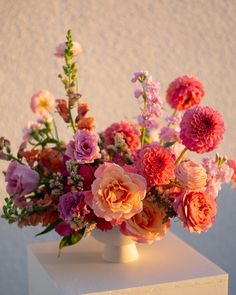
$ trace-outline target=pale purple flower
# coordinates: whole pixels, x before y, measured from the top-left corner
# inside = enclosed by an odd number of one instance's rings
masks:
[[[162,127],[160,131],[160,135],[159,135],[161,140],[165,142],[171,142],[178,141],[179,139],[179,133],[176,129],[165,126],[166,127]]]
[[[69,143],[66,150],[66,155],[72,159],[73,160],[81,164],[90,163],[91,163],[95,160],[101,158],[101,155],[99,151],[98,141],[98,137],[90,132],[86,130],[78,130],[74,135],[73,140],[69,142]]]
[[[77,207],[80,202],[81,197],[83,197],[83,194],[81,193],[70,193],[70,192],[60,196],[59,202],[58,209],[60,213],[60,217],[65,221],[68,222],[72,217],[75,212],[76,207]]]
[[[132,79],[131,80],[132,83],[135,83],[139,78],[143,76],[147,77],[149,75],[148,71],[141,71],[134,73],[134,75]]]
[[[137,99],[138,98],[143,94],[143,90],[141,89],[136,89],[134,93],[134,95]]]
[[[37,187],[39,183],[40,177],[39,179],[39,174],[30,168],[15,161],[11,162],[7,170],[5,180],[7,182],[7,186],[6,189],[8,194],[13,195],[14,195],[13,199],[19,200],[20,199],[26,195],[36,190]]]

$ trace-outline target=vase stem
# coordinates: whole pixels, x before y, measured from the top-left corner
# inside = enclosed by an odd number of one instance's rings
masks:
[[[119,263],[125,263],[137,260],[139,258],[139,254],[135,243],[131,244],[124,245],[118,246],[117,246],[106,244],[103,252],[102,257],[105,261]]]

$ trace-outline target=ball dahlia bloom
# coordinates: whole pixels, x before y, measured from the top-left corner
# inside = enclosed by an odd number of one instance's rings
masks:
[[[133,216],[131,219],[127,220],[121,224],[120,229],[123,234],[128,236],[137,242],[142,243],[146,243],[151,244],[155,240],[161,240],[165,235],[167,231],[170,226],[170,221],[163,223],[163,220],[166,215],[164,211],[158,207],[157,203],[152,202],[145,199],[143,202],[143,210],[139,213]]]
[[[126,219],[129,219],[136,214],[142,211],[143,206],[142,201],[145,197],[146,193],[146,182],[144,178],[137,174],[125,171],[125,168],[113,163],[105,163],[100,165],[95,172],[95,179],[92,185],[92,194],[86,196],[86,203],[93,209],[96,216],[103,218],[107,221],[111,221],[115,223],[120,223]]]
[[[53,96],[49,91],[45,90],[41,90],[32,96],[31,101],[31,108],[34,113],[41,119],[44,121],[46,121],[50,119],[50,114],[48,114],[52,111],[54,104],[54,102],[55,100]]]
[[[185,112],[182,119],[180,123],[180,138],[182,142],[189,150],[194,151],[201,154],[202,153],[209,152],[215,149],[223,138],[223,135],[225,131],[224,122],[220,113],[217,111],[207,106],[195,106]]]
[[[168,104],[174,109],[178,110],[179,111],[184,111],[195,105],[200,103],[204,95],[204,91],[203,86],[199,80],[197,78],[188,76],[182,76],[173,81],[168,87],[166,99]]]
[[[206,171],[203,167],[203,166],[195,162],[191,161],[186,161],[181,163],[175,167],[175,174],[176,178],[180,184],[183,189],[188,190],[197,191],[202,190],[205,188],[207,181],[207,176]]]
[[[140,132],[135,125],[131,124],[127,122],[120,122],[118,123],[114,123],[106,129],[103,133],[103,135],[105,139],[104,146],[107,147],[110,145],[114,145],[115,143],[115,138],[117,134],[122,137],[122,138],[125,142],[129,150],[132,152],[136,151],[139,148],[140,144]]]
[[[145,146],[137,152],[135,161],[135,165],[139,173],[144,176],[147,182],[149,188],[155,186],[167,184],[169,183],[170,179],[174,177],[174,161],[175,163],[174,157],[168,149],[166,149],[155,143]]]
[[[59,58],[63,58],[64,56],[65,49],[67,48],[66,43],[62,42],[64,43],[60,43],[56,48],[56,50],[54,54],[54,55]],[[73,46],[72,49],[73,53],[73,57],[75,57],[81,54],[82,50],[81,45],[77,42],[73,42]]]
[[[214,197],[204,192],[186,192],[181,195],[176,201],[174,205],[174,208],[180,219],[184,228],[190,232],[196,233],[200,233],[207,230],[215,223],[215,219],[217,210],[216,202]]]
[[[99,149],[98,142],[98,138],[97,136],[90,133],[89,131],[85,130],[78,130],[74,135],[73,140],[71,140],[67,146],[66,152],[65,153],[68,157],[77,162],[81,164],[91,163],[96,159],[102,158]]]

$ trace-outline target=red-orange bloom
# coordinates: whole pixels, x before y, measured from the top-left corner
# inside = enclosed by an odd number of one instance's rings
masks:
[[[64,99],[58,99],[56,100],[57,106],[56,104],[56,109],[59,114],[67,124],[69,121],[69,116],[68,105],[68,101]]]
[[[87,104],[83,103],[84,104],[78,104],[78,110],[77,108],[78,115],[78,119],[80,119],[84,117],[87,113],[89,110],[89,108]]]
[[[142,176],[143,175],[146,179],[149,187],[161,185],[168,184],[170,180],[174,177],[174,163],[175,161],[173,156],[170,151],[162,147],[157,144],[150,144],[152,145],[147,145],[137,152],[136,160],[135,161],[135,165]]]
[[[55,173],[64,171],[63,170],[63,158],[62,154],[58,151],[53,149],[43,149],[40,155],[40,159],[39,161],[42,168],[44,169],[45,173],[51,173],[49,172]]]
[[[94,119],[93,117],[90,117],[86,118],[81,118],[78,122],[78,126],[77,124],[78,129],[82,130],[83,129],[87,129],[85,130],[92,131],[94,128]]]

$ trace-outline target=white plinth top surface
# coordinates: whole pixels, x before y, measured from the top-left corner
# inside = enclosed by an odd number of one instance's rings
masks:
[[[164,240],[155,242],[151,245],[138,245],[140,256],[140,260],[126,264],[116,264],[104,262],[101,257],[103,245],[96,241],[92,238],[84,239],[76,245],[63,249],[60,258],[57,258],[58,246],[58,242],[34,244],[29,246],[29,250],[47,273],[53,282],[59,294],[89,294],[115,290],[135,288],[183,281],[222,276],[226,276],[225,272],[213,263],[204,257],[172,233],[168,233]]]

